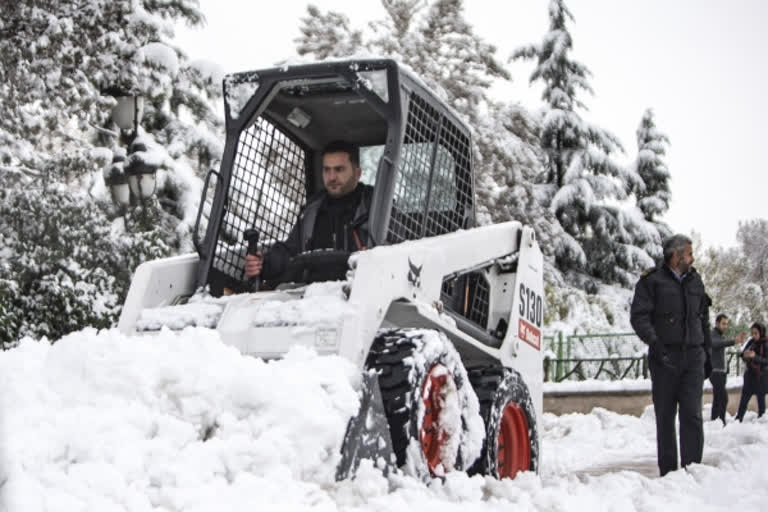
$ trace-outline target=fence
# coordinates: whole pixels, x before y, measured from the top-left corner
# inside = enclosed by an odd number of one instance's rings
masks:
[[[543,361],[545,382],[561,382],[567,380],[619,380],[627,378],[649,378],[646,345],[633,333],[574,334],[568,336],[559,331],[556,335],[544,337],[545,356]],[[738,349],[726,349],[726,368],[729,375],[742,375],[744,367]]]

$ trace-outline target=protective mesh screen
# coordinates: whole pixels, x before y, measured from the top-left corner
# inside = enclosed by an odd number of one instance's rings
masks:
[[[479,272],[473,272],[456,278],[446,279],[442,282],[441,299],[447,308],[463,316],[484,328],[488,328],[489,303],[490,287],[486,278]]]
[[[297,219],[299,211],[306,201],[306,156],[304,150],[265,118],[259,118],[255,124],[241,132],[234,161],[227,205],[217,243],[213,264],[214,268],[237,280],[244,280],[244,256],[247,245],[243,240],[243,234],[246,229],[255,228],[260,232],[260,245],[268,245],[286,238]]]
[[[468,309],[465,314],[470,320],[483,327],[488,328],[489,296],[490,291],[488,282],[483,276],[478,273],[474,273],[469,276],[469,282],[467,302]]]
[[[452,232],[462,228],[466,213],[472,209],[472,189],[470,163],[470,140],[449,120],[425,100],[413,93],[410,99],[400,163],[394,190],[394,202],[387,239],[393,243]]]

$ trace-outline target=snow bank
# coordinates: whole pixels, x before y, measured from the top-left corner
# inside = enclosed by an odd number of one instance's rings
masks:
[[[232,509],[221,502],[262,501],[275,494],[283,500],[311,501],[321,486],[332,482],[348,418],[357,410],[358,398],[351,384],[356,378],[352,365],[337,357],[317,357],[303,349],[291,351],[284,360],[269,363],[244,356],[222,344],[212,330],[190,329],[176,335],[166,330],[155,337],[127,338],[115,330],[101,333],[87,331],[64,338],[54,345],[26,340],[15,350],[0,355],[6,450],[5,487],[12,510],[112,510],[122,506],[130,510],[195,510]]]
[[[320,357],[305,349],[292,350],[284,360],[268,362],[244,356],[222,344],[213,330],[192,327],[177,334],[165,330],[152,337],[127,337],[114,330],[99,332],[88,330],[67,336],[54,345],[25,339],[16,349],[0,353],[0,416],[3,420],[0,510],[46,511],[126,510],[135,511],[293,510],[354,511],[575,511],[720,510],[762,511],[768,498],[768,474],[763,466],[768,457],[768,420],[749,412],[744,423],[705,422],[704,463],[657,478],[653,411],[649,408],[640,418],[594,409],[591,414],[544,415],[539,424],[542,437],[542,467],[539,475],[526,473],[505,482],[456,472],[426,485],[415,479],[401,476],[386,477],[366,463],[354,481],[332,481],[347,420],[358,406],[353,366],[335,356]]]

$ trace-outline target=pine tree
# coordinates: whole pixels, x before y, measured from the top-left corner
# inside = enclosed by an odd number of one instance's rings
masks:
[[[307,16],[301,19],[302,23],[300,27],[301,36],[296,39],[297,45],[297,51],[299,55],[311,55],[318,59],[325,59],[331,56],[342,56],[352,54],[362,46],[362,32],[351,30],[348,16],[331,11],[324,14],[315,5],[307,5]]]
[[[544,85],[543,98],[547,105],[542,120],[541,142],[546,158],[546,183],[553,185],[551,205],[557,219],[567,235],[560,240],[556,249],[557,266],[565,271],[571,271],[574,282],[581,286],[595,286],[578,274],[582,272],[602,280],[630,285],[634,280],[633,273],[654,263],[648,254],[634,245],[635,235],[646,231],[644,226],[637,226],[638,216],[625,210],[617,201],[625,199],[629,190],[641,181],[631,169],[625,169],[614,160],[613,155],[624,150],[617,138],[608,132],[585,121],[577,110],[587,108],[578,98],[578,92],[593,93],[588,81],[590,73],[586,66],[570,58],[573,41],[565,23],[574,18],[562,0],[551,0],[549,5],[550,27],[542,42],[517,49],[512,58],[536,60],[536,66],[530,78],[531,83],[539,81]]]
[[[659,218],[668,210],[671,197],[669,185],[670,175],[664,160],[669,143],[669,139],[656,128],[652,109],[646,109],[636,132],[637,137],[638,153],[634,165],[634,169],[642,181],[635,187],[634,192],[638,207],[642,212],[646,221],[654,223],[662,237],[671,236],[671,231]]]

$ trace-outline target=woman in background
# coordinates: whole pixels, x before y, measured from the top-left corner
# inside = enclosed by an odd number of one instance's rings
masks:
[[[751,339],[747,341],[742,356],[746,363],[746,370],[744,374],[742,392],[736,419],[742,421],[752,395],[756,395],[758,408],[758,418],[765,413],[765,395],[768,388],[768,340],[765,335],[765,326],[756,322],[751,327]]]

